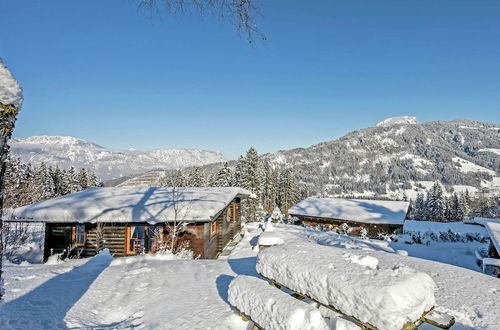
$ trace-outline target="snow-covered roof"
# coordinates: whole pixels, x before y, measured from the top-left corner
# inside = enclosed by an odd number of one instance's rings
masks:
[[[500,253],[500,223],[495,221],[489,221],[485,223],[485,227],[487,230],[491,240],[497,251]]]
[[[22,95],[22,90],[20,86],[16,80],[0,58],[0,102],[6,105],[11,104],[19,108],[23,100]]]
[[[304,216],[335,219],[375,224],[403,224],[409,206],[409,202],[399,201],[365,200],[333,198],[318,198],[310,197],[293,206],[287,212],[292,215]]]
[[[474,224],[478,225],[483,226],[488,222],[499,222],[500,224],[500,219],[489,218],[475,217],[477,218],[466,220],[464,220],[464,223],[467,224]]]
[[[173,189],[169,187],[102,187],[98,188],[92,188],[79,192],[17,208],[6,214],[5,220],[53,222],[53,223],[68,222],[141,222],[154,223],[172,221],[176,220],[175,213],[178,221],[193,222],[202,222],[211,221],[235,198],[239,197],[243,198],[249,196],[250,192],[244,189],[235,187],[207,187],[199,188],[189,187],[175,188],[175,194]]]

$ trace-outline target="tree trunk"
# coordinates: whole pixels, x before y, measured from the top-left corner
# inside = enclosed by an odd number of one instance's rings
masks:
[[[3,287],[3,279],[2,275],[3,271],[2,264],[2,260],[4,252],[3,249],[3,214],[4,190],[4,178],[6,170],[8,153],[9,149],[8,142],[11,136],[19,109],[15,106],[10,104],[6,105],[0,102],[0,178],[0,300],[4,294]]]

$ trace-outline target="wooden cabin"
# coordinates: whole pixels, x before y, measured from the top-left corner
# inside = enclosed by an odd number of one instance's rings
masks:
[[[345,228],[350,235],[361,235],[364,228],[369,237],[377,237],[381,234],[390,234],[402,229],[409,206],[409,202],[399,201],[371,200],[345,199],[339,198],[317,198],[311,197],[300,202],[288,210],[289,216],[299,218],[303,224],[313,226],[320,226],[325,229],[339,230]]]
[[[51,255],[66,252],[75,257],[91,257],[104,248],[108,248],[113,256],[120,257],[148,253],[155,253],[170,242],[174,228],[179,230],[175,247],[183,247],[192,250],[195,257],[210,259],[218,256],[224,248],[241,230],[240,202],[242,198],[246,198],[251,194],[246,190],[234,187],[173,188],[167,187],[103,187],[94,188],[48,200],[15,209],[7,221],[40,222],[45,223],[44,261]]]

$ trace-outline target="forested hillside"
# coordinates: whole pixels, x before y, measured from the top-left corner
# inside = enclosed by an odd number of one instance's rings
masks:
[[[320,143],[307,148],[301,148],[266,154],[261,158],[275,167],[292,168],[299,181],[318,193],[331,196],[341,195],[403,197],[403,193],[414,198],[418,192],[431,187],[434,181],[438,181],[445,185],[447,194],[468,190],[472,193],[484,191],[496,194],[500,191],[500,125],[466,120],[441,121],[422,123],[393,120],[381,125],[352,132],[336,140]]]

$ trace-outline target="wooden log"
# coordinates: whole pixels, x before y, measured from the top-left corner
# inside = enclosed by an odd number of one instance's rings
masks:
[[[255,322],[247,315],[243,313],[237,309],[235,308],[237,310],[238,314],[242,319],[243,321],[247,322],[251,322],[252,328],[250,329],[255,330],[264,330],[264,328],[260,326]]]
[[[429,324],[442,329],[447,329],[451,328],[454,324],[456,319],[452,316],[442,312],[437,311],[434,309],[432,309],[421,317],[422,321]]]

